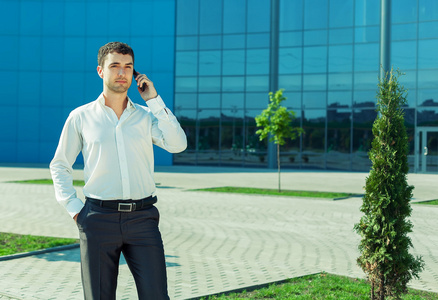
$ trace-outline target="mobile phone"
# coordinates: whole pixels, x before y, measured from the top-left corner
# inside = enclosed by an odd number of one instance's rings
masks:
[[[134,69],[133,72],[134,79],[140,74]],[[142,83],[144,84],[141,86],[141,90],[143,93],[146,88],[146,83]]]

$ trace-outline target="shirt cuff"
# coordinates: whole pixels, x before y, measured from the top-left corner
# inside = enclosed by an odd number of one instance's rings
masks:
[[[84,203],[78,198],[74,198],[69,201],[65,208],[72,218],[81,211],[84,206]]]
[[[158,113],[167,106],[165,104],[164,102],[160,96],[159,95],[155,98],[153,98],[147,101],[146,102],[147,106],[151,109],[151,111],[154,115]]]

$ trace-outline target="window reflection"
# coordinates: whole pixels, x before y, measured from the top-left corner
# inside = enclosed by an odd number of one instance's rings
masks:
[[[198,164],[210,165],[219,164],[220,159],[219,154],[220,121],[220,110],[198,110],[198,123],[197,160]]]
[[[325,134],[326,112],[325,110],[303,110],[303,128],[305,132],[302,137],[302,166],[305,168],[325,168]]]
[[[329,72],[351,72],[353,65],[353,49],[352,45],[342,45],[338,46],[329,46]]]
[[[301,73],[302,71],[302,48],[285,48],[279,50],[279,74],[294,74]]]
[[[223,58],[222,69],[223,75],[244,75],[245,73],[245,51],[243,50],[224,50],[223,53]]]
[[[176,58],[176,64],[175,69],[176,76],[196,76],[197,74],[198,60],[198,53],[196,52],[189,51],[187,52],[178,52]]]
[[[351,161],[350,157],[351,147],[351,117],[352,113],[351,110],[340,109],[336,110],[327,110],[327,168],[331,168],[347,170],[351,170]]]
[[[428,108],[421,108],[417,109],[417,126],[438,126],[438,108],[432,107]]]
[[[397,0],[397,1],[396,5],[391,5],[391,14],[392,22],[395,23],[402,23],[413,22],[417,21],[417,1],[407,0]]]
[[[268,92],[261,92],[257,93],[246,93],[245,102],[245,107],[248,109],[262,109],[262,110],[266,108],[268,103],[269,103],[269,97]]]
[[[434,106],[438,106],[438,89],[421,89],[420,91],[419,89],[418,102],[418,106],[429,106],[427,107]]]
[[[438,48],[438,40],[419,40],[418,43],[418,68],[421,69],[427,69],[438,68],[438,57],[436,54],[436,50],[434,50]]]
[[[229,109],[223,109],[221,116],[221,165],[243,165],[244,158],[245,154],[244,139],[244,111],[238,109],[236,107]]]
[[[197,82],[198,78],[196,77],[177,77],[175,80],[175,92],[196,92],[197,90]]]
[[[302,15],[303,7],[303,0],[296,0],[292,1],[288,0],[280,0],[280,31],[297,30],[301,30],[303,25],[303,13]],[[293,17],[291,17],[291,12],[298,12],[294,14],[293,13]]]
[[[222,94],[222,109],[235,111],[238,109],[243,109],[244,105],[244,102],[245,98],[244,93],[226,93]]]
[[[356,0],[355,5],[355,25],[359,26],[380,25],[380,0]]]
[[[326,103],[327,93],[325,92],[303,92],[303,106],[306,108],[324,108],[326,107]]]
[[[354,90],[353,101],[353,106],[356,107],[366,107],[370,108],[375,106],[376,102],[376,90],[366,90],[362,91],[360,90],[356,90],[355,92]]]
[[[247,8],[248,14],[246,14],[247,20],[247,32],[269,32],[270,26],[270,0],[252,0],[247,2]]]
[[[327,47],[323,46],[325,47],[305,47],[303,57],[304,55],[303,63],[304,73],[325,73],[326,71],[327,59]]]
[[[244,91],[245,89],[245,77],[241,76],[231,76],[229,77],[222,77],[222,91],[225,92],[231,92]]]
[[[269,74],[269,49],[255,49],[253,50],[247,50],[246,70],[247,74],[260,75]]]
[[[259,137],[256,133],[257,129],[255,121],[255,117],[261,113],[261,110],[247,110],[245,113],[245,150],[244,165],[252,167],[267,167],[267,143],[266,138],[264,141],[260,141]]]
[[[417,23],[413,23],[409,24],[396,24],[392,25],[391,34],[391,38],[393,41],[402,40],[415,40],[417,37]]]
[[[330,11],[329,20],[329,27],[348,27],[353,26],[353,14],[351,13],[353,10],[353,1],[337,0],[330,0],[330,6],[329,13]]]
[[[377,116],[377,112],[373,109],[355,109],[353,112],[353,142],[352,165],[352,170],[361,170],[361,171],[369,169],[371,167],[371,163],[368,157],[368,152],[371,148],[371,144],[373,139],[372,127],[375,120]]]
[[[199,77],[199,92],[220,92],[221,88],[221,77]]]
[[[354,49],[355,53],[354,62],[354,67],[355,71],[371,71],[376,72],[376,70],[379,70],[379,44],[375,43],[376,44],[359,44],[355,45]]]
[[[267,94],[269,90],[269,77],[267,76],[246,76],[246,91],[251,92],[264,92]]]
[[[328,94],[328,108],[332,108],[351,107],[352,105],[352,92],[350,91],[329,91]]]
[[[199,0],[186,0],[184,1],[177,1],[177,12],[176,16],[177,16],[176,22],[177,24],[176,28],[177,32],[177,35],[185,35],[198,34],[198,22],[199,4]]]
[[[224,17],[224,25],[223,27],[224,33],[241,33],[245,32],[245,18],[241,17],[246,15],[246,0],[224,0],[223,3],[224,9],[223,7]]]
[[[187,137],[187,149],[180,153],[174,154],[173,158],[175,164],[191,164],[196,165],[196,146],[197,142],[196,125],[196,114],[197,114],[196,110],[189,110],[179,109],[179,107],[175,107],[175,115],[177,118]]]
[[[221,33],[222,27],[222,1],[212,0],[201,0],[200,3],[200,22],[199,26],[201,34],[216,34]]]
[[[327,26],[328,17],[327,13],[328,9],[328,0],[306,0],[304,7],[304,29],[315,29],[326,28]]]
[[[195,93],[176,93],[175,96],[175,108],[178,109],[186,109],[190,108],[191,109],[195,109],[197,106],[197,101],[198,95]]]
[[[199,54],[199,74],[200,76],[207,75],[220,75],[221,71],[221,52],[219,51],[200,51]]]

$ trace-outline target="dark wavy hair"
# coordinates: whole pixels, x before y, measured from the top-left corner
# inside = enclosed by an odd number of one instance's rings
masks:
[[[131,47],[128,45],[124,43],[120,42],[111,42],[106,44],[99,49],[98,54],[97,61],[98,59],[98,65],[103,67],[105,59],[107,55],[114,52],[117,53],[125,55],[128,54],[132,56],[133,63],[134,61],[134,53]]]

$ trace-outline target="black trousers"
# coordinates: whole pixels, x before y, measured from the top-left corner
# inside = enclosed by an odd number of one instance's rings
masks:
[[[158,209],[154,206],[148,209],[131,212],[120,212],[92,204],[87,201],[78,216],[77,220],[80,236],[81,262],[81,273],[85,300],[95,300],[99,299],[108,300],[116,299],[116,290],[120,255],[122,252],[136,283],[139,300],[150,300],[168,299],[166,269],[163,245],[161,235],[158,228],[159,218]]]

